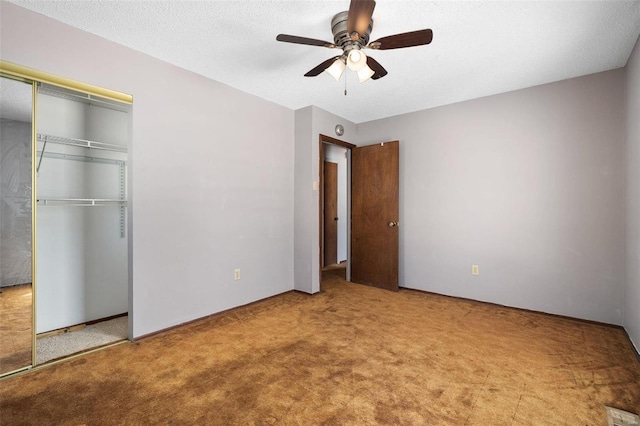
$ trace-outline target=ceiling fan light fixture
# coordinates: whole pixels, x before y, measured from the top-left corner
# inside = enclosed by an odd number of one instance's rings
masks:
[[[339,81],[346,67],[346,65],[343,59],[341,58],[337,58],[333,63],[333,64],[326,69],[325,72],[332,76],[336,81]]]
[[[365,64],[365,66],[358,71],[357,70],[358,79],[359,77],[359,82],[362,83],[366,81],[371,78],[374,74],[374,72],[369,66]]]
[[[358,74],[359,81],[363,82],[369,79],[377,80],[387,75],[388,71],[372,57],[368,57],[362,50],[368,48],[375,50],[387,50],[419,46],[430,44],[433,38],[433,31],[429,29],[418,30],[386,36],[370,42],[370,37],[374,22],[373,16],[376,4],[376,0],[351,0],[349,10],[338,13],[331,19],[331,32],[333,36],[333,42],[279,33],[276,37],[276,41],[329,48],[338,48],[342,50],[341,54],[327,59],[306,73],[304,77],[315,77],[325,71],[339,81],[346,67]]]
[[[361,50],[357,49],[354,49],[348,52],[347,65],[352,71],[359,72],[362,68],[366,66],[367,57]]]

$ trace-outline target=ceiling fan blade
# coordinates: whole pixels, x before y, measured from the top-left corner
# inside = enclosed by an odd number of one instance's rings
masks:
[[[367,56],[367,64],[372,71],[374,71],[374,73],[371,77],[371,79],[376,80],[383,77],[388,73],[384,67],[374,59],[370,56]]]
[[[374,0],[351,0],[348,16],[347,29],[352,40],[358,40],[361,35],[365,34],[371,22],[374,9],[376,4]]]
[[[433,38],[433,33],[431,29],[425,29],[416,31],[404,33],[383,37],[375,41],[370,43],[368,47],[381,50],[385,50],[409,47],[430,44]]]
[[[319,46],[330,48],[334,48],[336,47],[334,43],[324,41],[315,39],[284,34],[279,34],[276,38],[277,41],[306,45]]]
[[[329,59],[323,62],[309,71],[303,76],[307,77],[314,77],[319,75],[320,74],[335,62],[340,56],[336,56],[334,57]]]

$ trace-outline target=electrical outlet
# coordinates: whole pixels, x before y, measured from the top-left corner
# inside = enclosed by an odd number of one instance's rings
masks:
[[[240,269],[235,269],[234,272],[234,280],[240,280]]]
[[[472,270],[471,274],[476,276],[479,275],[479,266],[477,265],[472,265]]]

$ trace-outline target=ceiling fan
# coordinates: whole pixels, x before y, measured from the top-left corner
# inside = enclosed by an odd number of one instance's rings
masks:
[[[334,38],[334,43],[315,39],[284,34],[280,34],[276,37],[277,41],[330,48],[339,48],[343,50],[343,54],[328,59],[306,73],[304,77],[314,77],[325,71],[331,75],[338,81],[346,67],[357,73],[360,83],[370,79],[376,80],[387,75],[387,71],[375,59],[364,54],[363,49],[385,50],[409,47],[429,44],[433,38],[433,33],[431,29],[420,30],[383,37],[373,42],[369,43],[373,22],[372,16],[376,4],[375,0],[351,0],[349,10],[336,14],[331,21],[331,27]]]

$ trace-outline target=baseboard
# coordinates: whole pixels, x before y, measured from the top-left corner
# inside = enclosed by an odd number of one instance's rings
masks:
[[[76,331],[86,327],[87,326],[114,319],[126,316],[129,314],[126,312],[122,313],[81,323],[68,326],[57,329],[52,330],[45,332],[39,333],[35,336],[38,338],[46,337],[63,334],[69,332]]]
[[[580,318],[534,310],[523,308],[504,305],[492,302],[481,301],[464,297],[447,295],[420,289],[417,289],[405,287],[400,287],[400,290],[414,291],[443,297],[491,306],[515,310],[523,312],[539,314],[560,319],[601,326],[622,330],[631,349],[639,363],[640,361],[640,354],[630,337],[626,329],[620,325],[607,323]]]
[[[247,303],[248,304],[241,305],[203,316],[165,328],[133,338],[132,341],[138,342],[138,341],[152,337],[187,325],[202,321],[235,311],[270,299],[290,293],[299,292],[299,293],[309,295],[306,293],[300,292],[297,290],[288,290],[283,292]]]
[[[639,363],[640,363],[640,351],[635,345],[626,329],[623,326],[622,329],[629,343],[630,348],[631,348],[635,355]]]
[[[20,284],[14,284],[10,285],[0,286],[0,292],[3,290],[13,289],[21,287],[31,286],[33,284],[31,283],[22,283]]]
[[[314,293],[312,293],[300,290],[294,289],[293,292],[304,295],[309,296],[313,296],[321,293],[321,291],[318,291]]]

